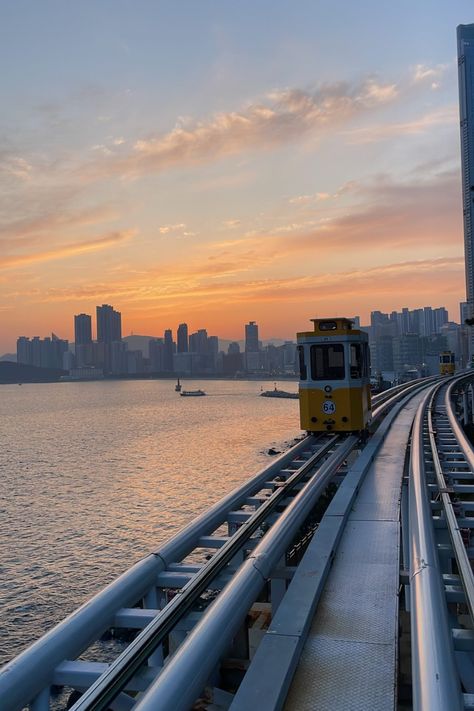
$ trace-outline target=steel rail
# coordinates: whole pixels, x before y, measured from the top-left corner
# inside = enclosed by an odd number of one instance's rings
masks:
[[[200,538],[211,533],[225,521],[228,512],[243,505],[248,497],[259,491],[268,479],[276,475],[302,453],[318,441],[313,437],[306,437],[273,461],[271,465],[263,469],[244,484],[236,488],[189,524],[159,549],[145,557],[85,603],[6,665],[0,671],[0,696],[2,707],[6,711],[21,709],[46,687],[51,685],[55,668],[65,659],[75,659],[113,625],[115,616],[119,609],[133,605],[148,592],[159,574],[172,562],[182,559],[198,546]]]
[[[456,562],[472,620],[474,621],[474,576],[470,561],[461,535],[448,488],[441,465],[436,445],[434,429],[432,419],[433,397],[428,407],[429,436],[436,476],[451,541],[455,555]],[[454,386],[460,381],[449,384],[445,396],[445,406],[449,421],[458,443],[466,455],[466,450],[471,454],[471,458],[466,457],[474,474],[474,453],[471,446],[457,420],[453,411],[451,395]],[[474,374],[470,374],[471,379],[474,379]],[[461,445],[464,440],[465,446]]]
[[[394,395],[401,394],[410,390],[418,385],[424,385],[440,377],[436,375],[425,378],[421,378],[398,385],[381,392],[376,395],[372,396],[372,404],[379,406],[383,405],[387,401],[391,399]]]
[[[283,708],[296,669],[311,627],[317,623],[318,605],[345,527],[363,484],[366,475],[376,460],[392,424],[412,397],[418,396],[416,390],[399,399],[386,415],[358,459],[348,471],[324,515],[316,532],[300,564],[296,570],[287,591],[251,661],[248,669],[230,705],[231,711],[247,711],[260,705],[267,710],[277,711]],[[325,667],[325,676],[328,680],[329,667]],[[278,674],[274,669],[274,663],[278,663]]]
[[[373,411],[373,421],[374,423],[381,419],[388,408],[394,405],[403,397],[411,392],[415,392],[426,387],[431,382],[438,381],[440,376],[433,376],[429,378],[418,379],[402,386],[398,386],[388,390],[386,392],[389,396],[377,401],[377,406]]]
[[[295,533],[306,519],[324,489],[332,478],[334,473],[357,443],[357,437],[350,436],[323,465],[316,476],[311,479],[305,488],[289,506],[241,568],[235,579],[231,581],[211,607],[209,614],[205,615],[176,652],[150,687],[136,707],[137,711],[155,711],[159,709],[172,709],[176,711],[187,711],[199,695],[216,664],[224,653],[262,587],[290,543]]]
[[[452,395],[453,389],[465,380],[474,380],[474,372],[471,371],[469,374],[461,376],[450,383],[446,392],[445,399],[446,410],[450,424],[457,441],[463,452],[470,467],[474,472],[474,451],[472,446],[465,434],[457,419],[452,407]]]
[[[463,711],[464,705],[454,658],[453,644],[448,621],[445,593],[435,542],[431,508],[425,477],[425,461],[423,428],[426,410],[433,394],[442,387],[443,383],[432,386],[418,408],[413,425],[410,464],[409,502],[410,542],[410,592],[413,706],[414,711]]]
[[[132,677],[179,621],[190,609],[197,599],[213,580],[245,545],[251,536],[267,518],[269,514],[336,445],[347,439],[343,436],[333,435],[327,443],[323,444],[317,452],[279,487],[271,497],[261,505],[247,522],[243,523],[236,533],[229,539],[211,559],[184,587],[108,668],[106,672],[86,691],[73,707],[73,711],[83,711],[83,709],[105,709],[127,682]],[[351,449],[355,447],[358,438],[351,437]],[[319,476],[317,471],[312,478]]]

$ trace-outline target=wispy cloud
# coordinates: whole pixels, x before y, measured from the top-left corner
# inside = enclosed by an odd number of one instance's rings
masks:
[[[80,209],[73,209],[69,205],[66,209],[62,206],[50,211],[43,211],[33,216],[8,222],[0,223],[0,244],[5,247],[7,240],[12,244],[18,244],[20,239],[34,235],[44,234],[45,232],[49,234],[72,227],[82,227],[116,219],[118,215],[117,209],[111,205],[103,205]]]
[[[440,81],[450,66],[449,64],[439,64],[431,66],[419,63],[412,68],[412,80],[414,84],[429,83],[432,89],[438,89]]]
[[[112,232],[98,238],[76,242],[69,244],[38,252],[32,252],[25,254],[0,257],[0,268],[5,268],[16,267],[22,265],[66,258],[100,250],[114,246],[121,242],[129,239],[137,233],[133,230],[129,230],[118,232]]]
[[[289,204],[300,205],[306,205],[318,202],[325,202],[330,200],[339,198],[340,196],[349,192],[356,183],[352,181],[345,184],[334,193],[324,192],[317,192],[313,194],[296,196],[289,199]]]
[[[251,104],[239,111],[218,114],[207,121],[179,123],[171,132],[136,141],[131,152],[121,151],[114,156],[95,161],[83,168],[83,174],[90,179],[114,175],[132,177],[160,172],[171,167],[197,165],[250,150],[264,150],[280,146],[314,132],[327,130],[337,124],[342,124],[357,115],[373,111],[378,107],[394,100],[398,94],[397,86],[392,83],[381,83],[371,78],[359,84],[337,83],[324,86],[312,92],[293,89],[272,91],[261,103]]]
[[[9,176],[16,178],[21,181],[28,181],[32,179],[33,165],[24,158],[20,156],[8,156],[0,162],[0,175]]]
[[[182,231],[186,228],[186,224],[182,223],[178,223],[180,224],[174,224],[164,225],[160,227],[159,228],[159,233],[163,235],[168,234],[172,232]]]
[[[223,222],[223,226],[230,229],[233,229],[237,227],[242,223],[239,219],[230,219]]]
[[[451,125],[455,125],[458,120],[458,108],[454,106],[443,107],[434,111],[425,114],[416,119],[409,121],[395,122],[364,127],[365,128],[353,129],[344,131],[344,135],[348,137],[350,143],[355,144],[371,143],[396,137],[426,133],[440,126]]]

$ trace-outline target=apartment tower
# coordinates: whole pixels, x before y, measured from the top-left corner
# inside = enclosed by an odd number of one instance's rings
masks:
[[[474,201],[474,24],[457,26],[459,99],[461,147],[461,158],[464,232],[466,288],[466,299],[470,318],[474,318],[474,237],[473,233]],[[470,328],[469,342],[469,356],[474,355],[474,328]]]

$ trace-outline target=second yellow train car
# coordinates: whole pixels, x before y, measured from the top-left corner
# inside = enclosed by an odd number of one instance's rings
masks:
[[[440,375],[453,375],[455,371],[455,354],[451,351],[445,351],[439,354]]]

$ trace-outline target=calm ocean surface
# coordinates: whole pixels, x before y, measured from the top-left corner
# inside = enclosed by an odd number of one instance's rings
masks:
[[[273,388],[272,382],[242,381],[184,381],[184,389],[205,389],[208,398],[181,398],[174,391],[174,381],[145,380],[78,383],[0,385],[0,504],[1,526],[0,571],[0,666],[92,595],[224,495],[272,460],[267,453],[268,447],[283,448],[299,435],[298,400],[259,398],[260,388]],[[297,392],[297,382],[277,383],[280,388]]]

